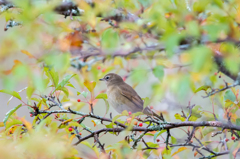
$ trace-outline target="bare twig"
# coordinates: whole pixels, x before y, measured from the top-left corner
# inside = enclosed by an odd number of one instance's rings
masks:
[[[195,104],[191,106],[188,106],[189,110],[190,110],[189,115],[186,120],[186,121],[190,121],[189,120],[192,114],[192,110],[195,105]]]

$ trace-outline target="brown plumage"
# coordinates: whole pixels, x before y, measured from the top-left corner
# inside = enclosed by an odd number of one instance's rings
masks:
[[[148,108],[150,107],[146,107],[143,111],[143,107],[144,103],[140,96],[137,93],[131,86],[124,82],[122,78],[118,75],[113,73],[110,73],[106,75],[105,74],[104,78],[100,79],[100,81],[105,81],[105,82],[107,86],[107,90],[108,100],[111,106],[113,106],[115,110],[119,113],[122,113],[122,111],[127,110],[128,112],[131,111],[132,113],[141,112],[142,112],[147,115],[151,115],[155,116],[160,119],[162,118]]]

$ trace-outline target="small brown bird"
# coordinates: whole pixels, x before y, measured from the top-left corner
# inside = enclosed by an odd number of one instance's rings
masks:
[[[118,75],[113,73],[108,73],[110,74],[105,75],[105,77],[101,79],[98,80],[102,81],[106,81],[105,82],[107,86],[107,90],[108,100],[111,106],[113,106],[115,110],[119,113],[121,113],[125,110],[128,110],[126,111],[134,113],[138,112],[142,112],[147,115],[152,115],[162,120],[162,118],[151,110],[149,107],[146,107],[143,111],[143,107],[144,103],[142,99],[141,98],[131,86],[124,82],[122,78]]]

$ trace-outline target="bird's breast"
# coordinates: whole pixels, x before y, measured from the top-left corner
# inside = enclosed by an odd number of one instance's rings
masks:
[[[121,112],[125,110],[129,111],[128,108],[129,107],[125,104],[124,103],[122,100],[124,100],[121,94],[119,89],[117,87],[111,86],[113,87],[108,87],[107,92],[108,99],[109,103],[118,113],[123,113]]]

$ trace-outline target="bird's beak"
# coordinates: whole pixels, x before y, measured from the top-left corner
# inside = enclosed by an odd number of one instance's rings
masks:
[[[103,77],[102,79],[99,79],[99,81],[104,81]]]

